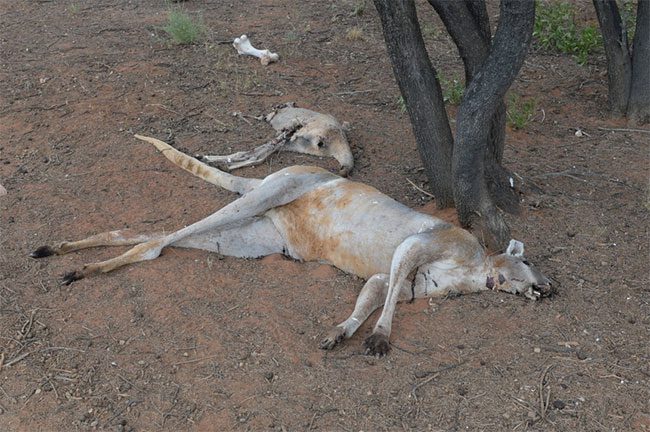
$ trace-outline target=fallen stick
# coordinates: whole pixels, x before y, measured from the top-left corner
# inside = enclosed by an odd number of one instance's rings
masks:
[[[646,133],[650,133],[650,130],[646,129],[623,128],[612,128],[598,127],[599,130],[609,131],[616,132],[631,132]]]
[[[287,144],[290,133],[286,131],[280,134],[275,138],[268,142],[250,151],[242,151],[223,156],[208,155],[204,156],[197,154],[197,158],[205,162],[215,163],[229,170],[232,170],[257,164],[264,160],[270,155],[279,151]]]

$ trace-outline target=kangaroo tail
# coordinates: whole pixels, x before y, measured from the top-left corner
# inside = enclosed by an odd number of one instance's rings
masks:
[[[200,178],[210,183],[221,187],[227,190],[241,194],[245,193],[257,186],[263,180],[257,179],[251,179],[235,176],[208,165],[200,161],[177,150],[168,144],[160,140],[150,137],[143,136],[136,134],[134,138],[153,144],[168,159],[178,166]]]

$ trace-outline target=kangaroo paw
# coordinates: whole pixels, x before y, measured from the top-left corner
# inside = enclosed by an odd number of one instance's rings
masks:
[[[330,330],[325,338],[321,340],[320,345],[320,349],[330,350],[340,343],[345,337],[345,329],[336,325],[335,327]]]
[[[84,278],[85,274],[81,271],[73,271],[65,274],[62,279],[61,282],[62,285],[70,285],[72,282],[80,280]]]
[[[389,338],[382,334],[378,333],[374,333],[364,340],[365,354],[368,355],[377,356],[381,357],[386,355],[390,351],[390,347]]]
[[[47,245],[45,245],[38,248],[29,254],[30,257],[38,259],[38,258],[42,258],[50,256],[56,254],[56,251],[51,247]]]

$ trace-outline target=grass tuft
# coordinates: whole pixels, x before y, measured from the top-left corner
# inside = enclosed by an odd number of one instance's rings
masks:
[[[362,40],[363,38],[363,31],[361,28],[357,27],[353,27],[347,31],[346,35],[346,39],[350,41],[355,41]]]
[[[532,119],[536,108],[536,100],[532,98],[523,100],[517,95],[514,94],[510,96],[507,111],[507,120],[512,129],[520,130],[526,127]]]
[[[167,25],[163,29],[172,39],[174,43],[183,45],[195,43],[200,38],[204,32],[203,24],[200,21],[192,19],[188,14],[180,10],[173,10],[169,12]]]
[[[438,73],[438,79],[441,85],[443,92],[443,98],[444,102],[453,105],[459,105],[462,99],[464,92],[464,85],[456,75],[452,79],[448,79],[440,73]]]
[[[403,97],[404,96],[400,96],[397,101],[397,104],[399,109],[402,114],[406,113],[407,109],[405,101]]]
[[[361,0],[356,2],[351,13],[350,12],[350,16],[359,17],[363,15],[365,11],[365,0]]]

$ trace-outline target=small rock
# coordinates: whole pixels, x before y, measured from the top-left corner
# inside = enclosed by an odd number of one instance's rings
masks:
[[[541,352],[541,348],[537,347],[535,347],[534,350],[535,353],[539,353]]]
[[[584,360],[588,357],[586,353],[584,351],[580,350],[579,349],[576,353],[577,358],[580,360]]]
[[[553,404],[552,404],[555,409],[561,410],[565,408],[566,407],[566,403],[563,401],[559,399],[557,399],[553,401]]]

